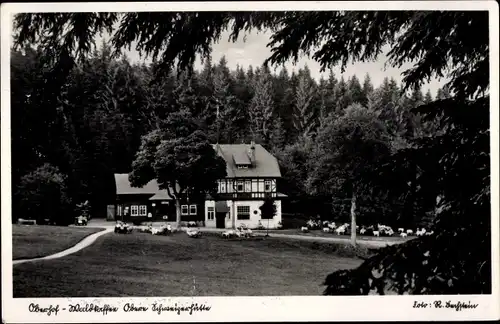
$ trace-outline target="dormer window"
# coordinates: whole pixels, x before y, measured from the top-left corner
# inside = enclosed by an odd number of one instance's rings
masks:
[[[242,181],[238,181],[236,185],[237,192],[243,192],[244,190],[244,182]]]
[[[235,166],[239,169],[249,169],[247,168],[251,167],[252,163],[248,155],[243,151],[241,152],[235,152],[233,155],[233,159]]]
[[[266,180],[265,183],[264,188],[266,193],[267,192],[271,192],[271,182],[270,180]]]

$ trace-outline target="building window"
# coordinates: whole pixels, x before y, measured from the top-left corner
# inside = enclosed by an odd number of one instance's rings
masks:
[[[243,181],[238,181],[237,184],[237,192],[243,192],[244,190],[244,185]]]
[[[138,216],[139,214],[139,206],[135,205],[132,205],[131,208],[131,216]]]
[[[220,193],[226,193],[226,183],[225,181],[221,181],[220,184]]]
[[[237,168],[240,169],[248,169],[248,165],[237,165]]]
[[[197,213],[197,206],[195,205],[190,205],[190,210],[189,208],[190,215],[196,215]]]
[[[251,189],[251,182],[252,181],[249,180],[245,181],[245,192],[249,192],[253,191]]]
[[[252,180],[252,186],[251,184],[252,189],[251,187],[252,190],[250,191],[254,192],[258,192],[258,180]]]
[[[265,193],[266,192],[271,192],[271,182],[270,180],[266,180],[264,184]]]
[[[181,205],[181,214],[184,215],[188,215],[188,205]]]
[[[143,205],[139,206],[139,215],[142,216],[146,216],[147,214],[147,206]]]
[[[215,218],[215,208],[213,207],[207,207],[207,219],[210,220],[214,220]]]
[[[240,220],[246,220],[250,219],[250,206],[237,206],[237,219]]]
[[[118,216],[122,216],[122,205],[118,205],[117,208],[117,214]]]

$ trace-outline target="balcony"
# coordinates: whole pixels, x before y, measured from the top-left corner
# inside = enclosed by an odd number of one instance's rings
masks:
[[[245,199],[260,199],[269,198],[269,197],[273,198],[277,197],[276,193],[274,192],[240,192],[238,193],[221,193],[217,194],[217,200],[223,200],[240,199],[244,200]]]

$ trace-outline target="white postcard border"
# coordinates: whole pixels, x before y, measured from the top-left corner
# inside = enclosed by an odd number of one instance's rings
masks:
[[[238,10],[369,10],[488,10],[490,14],[490,57],[491,125],[491,196],[499,198],[499,153],[498,148],[499,120],[498,73],[500,69],[499,60],[498,4],[494,1],[371,1],[303,2],[234,2],[122,3],[36,3],[2,4],[1,11],[1,72],[1,134],[2,236],[2,320],[8,323],[20,322],[24,323],[45,322],[63,323],[84,322],[115,322],[119,321],[136,322],[163,321],[173,322],[194,321],[236,321],[339,321],[446,320],[450,321],[467,320],[494,320],[500,317],[499,282],[500,267],[499,254],[499,199],[492,199],[492,295],[432,296],[373,296],[353,297],[325,296],[303,297],[249,297],[109,298],[12,298],[12,250],[10,160],[10,74],[11,14],[17,12],[45,12],[108,11],[123,12],[127,11]],[[414,302],[431,303],[435,301],[478,304],[477,308],[458,311],[453,308],[413,308]],[[150,308],[156,302],[173,307],[195,304],[208,306],[210,310],[188,312],[165,311],[159,314]],[[120,311],[105,315],[101,312],[69,312],[69,307],[78,303],[117,307]],[[58,315],[28,311],[31,304],[45,307],[59,305]],[[124,312],[125,303],[150,307],[146,312]]]

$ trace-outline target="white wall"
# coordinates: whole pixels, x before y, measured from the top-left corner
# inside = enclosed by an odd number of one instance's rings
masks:
[[[250,228],[258,228],[259,220],[266,229],[268,225],[268,219],[261,219],[261,213],[259,207],[263,204],[262,200],[234,201],[234,208],[233,205],[233,201],[226,201],[230,211],[226,217],[225,226],[227,228],[232,228],[232,218],[235,217],[235,211],[237,210],[237,206],[250,206],[250,220],[242,220],[236,219],[236,226],[243,224]],[[282,219],[281,214],[281,203],[280,199],[275,201],[276,207],[276,216],[272,219],[269,220],[269,229],[276,228],[278,224]],[[215,207],[215,201],[207,200],[205,203],[205,221],[206,227],[216,228],[216,220],[208,220],[208,207]],[[254,211],[258,211],[255,215]]]
[[[226,218],[225,227],[228,228],[232,228],[232,218],[234,217],[233,206],[233,201],[231,200],[227,200],[226,203],[229,209],[229,212]],[[235,222],[236,226],[238,226],[237,223],[236,224]]]
[[[235,211],[237,210],[237,206],[250,206],[250,220],[242,220],[236,219],[235,224],[239,226],[243,224],[250,228],[257,228],[260,220],[262,225],[266,228],[269,226],[269,228],[276,228],[278,224],[282,219],[281,214],[281,200],[276,200],[275,202],[277,211],[276,216],[268,221],[267,219],[261,219],[261,213],[259,207],[263,204],[263,200],[250,200],[246,201],[235,201],[233,206],[233,201],[226,201],[230,211],[226,217],[225,226],[227,228],[232,228],[232,218],[235,217]],[[215,201],[205,201],[205,222],[207,227],[216,228],[216,220],[208,220],[208,207],[215,207]],[[254,213],[255,210],[258,213]]]
[[[216,226],[216,221],[215,216],[213,220],[208,220],[208,207],[214,207],[215,209],[215,201],[211,200],[205,200],[204,212],[205,214],[205,226],[207,227],[211,227],[215,228]]]

